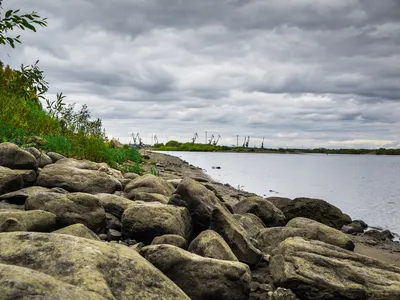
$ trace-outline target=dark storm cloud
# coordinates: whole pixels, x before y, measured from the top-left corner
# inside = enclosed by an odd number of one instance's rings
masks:
[[[167,1],[155,0],[75,0],[65,1],[41,0],[6,0],[3,4],[4,8],[22,8],[26,11],[34,10],[49,18],[49,27],[32,34],[23,32],[23,46],[14,51],[0,52],[0,59],[16,67],[21,63],[31,63],[39,59],[51,86],[51,93],[62,92],[79,105],[87,102],[94,117],[101,117],[109,133],[127,142],[132,131],[141,131],[147,138],[154,133],[187,140],[196,132],[209,131],[223,136],[223,143],[236,144],[236,134],[253,136],[251,141],[257,144],[264,135],[273,147],[285,144],[339,147],[397,145],[399,137],[400,91],[400,2],[396,0],[289,0],[220,0],[171,0]]]

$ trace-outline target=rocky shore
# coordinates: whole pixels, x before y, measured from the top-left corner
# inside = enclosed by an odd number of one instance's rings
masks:
[[[22,149],[13,144],[3,143],[0,147],[0,299],[239,299],[375,299],[400,300],[400,248],[388,231],[367,230],[367,225],[361,221],[354,221],[336,207],[320,199],[300,198],[263,198],[214,181],[197,168],[175,157],[149,152],[143,153],[145,169],[158,175],[147,174],[140,176],[133,173],[124,174],[104,164],[67,158],[55,153],[45,153],[34,148]]]

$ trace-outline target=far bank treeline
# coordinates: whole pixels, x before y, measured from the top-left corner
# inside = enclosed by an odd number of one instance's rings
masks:
[[[103,128],[101,119],[92,119],[90,111],[85,104],[80,108],[76,109],[74,104],[67,104],[62,93],[57,95],[56,99],[51,100],[46,97],[49,86],[45,79],[43,71],[39,67],[37,62],[29,66],[22,65],[18,71],[0,61],[0,142],[11,142],[23,147],[34,146],[43,150],[57,152],[66,156],[107,163],[112,167],[127,172],[140,172],[140,155],[137,150],[129,146],[124,146],[114,140],[108,141]],[[19,29],[36,31],[36,27],[47,27],[47,20],[42,18],[34,12],[30,14],[22,14],[17,10],[9,10],[3,14],[0,1],[0,52],[8,45],[12,48],[21,43],[20,36],[13,36],[13,29]]]
[[[263,153],[289,153],[294,154],[309,153],[332,154],[357,154],[380,155],[400,155],[400,149],[387,149],[383,148],[375,149],[336,149],[318,148],[310,149],[288,148],[262,148],[240,147],[221,146],[209,144],[191,143],[190,142],[184,143],[172,140],[165,144],[161,143],[153,145],[153,150],[164,151],[182,151],[205,152],[240,152]]]

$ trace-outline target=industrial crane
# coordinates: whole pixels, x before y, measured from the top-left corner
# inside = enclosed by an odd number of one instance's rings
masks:
[[[248,136],[244,138],[243,148],[244,147],[246,147],[247,148],[249,144],[250,138],[250,136]]]
[[[154,135],[154,143],[157,144],[159,143],[158,139],[156,135]]]
[[[210,139],[209,138],[208,144],[211,145],[215,138],[213,133]]]
[[[221,137],[219,134],[216,140],[214,140],[213,145],[216,146],[218,142],[221,138]]]
[[[143,145],[142,140],[139,133],[138,132],[135,136],[135,133],[131,133],[133,134],[131,135],[133,140],[133,146],[136,147],[140,148]]]
[[[261,149],[264,149],[264,141],[265,137],[263,137],[262,144],[261,145]]]
[[[198,134],[196,131],[192,139],[192,140],[193,145],[198,137]]]

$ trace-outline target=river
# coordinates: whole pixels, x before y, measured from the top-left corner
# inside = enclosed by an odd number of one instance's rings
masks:
[[[323,199],[338,207],[354,219],[362,219],[371,226],[387,229],[400,234],[400,156],[346,155],[298,154],[233,153],[215,152],[211,153],[195,152],[163,152],[163,153],[176,156],[188,162],[205,170],[214,180],[231,185],[262,196],[279,196],[292,198],[301,197],[310,197]]]

